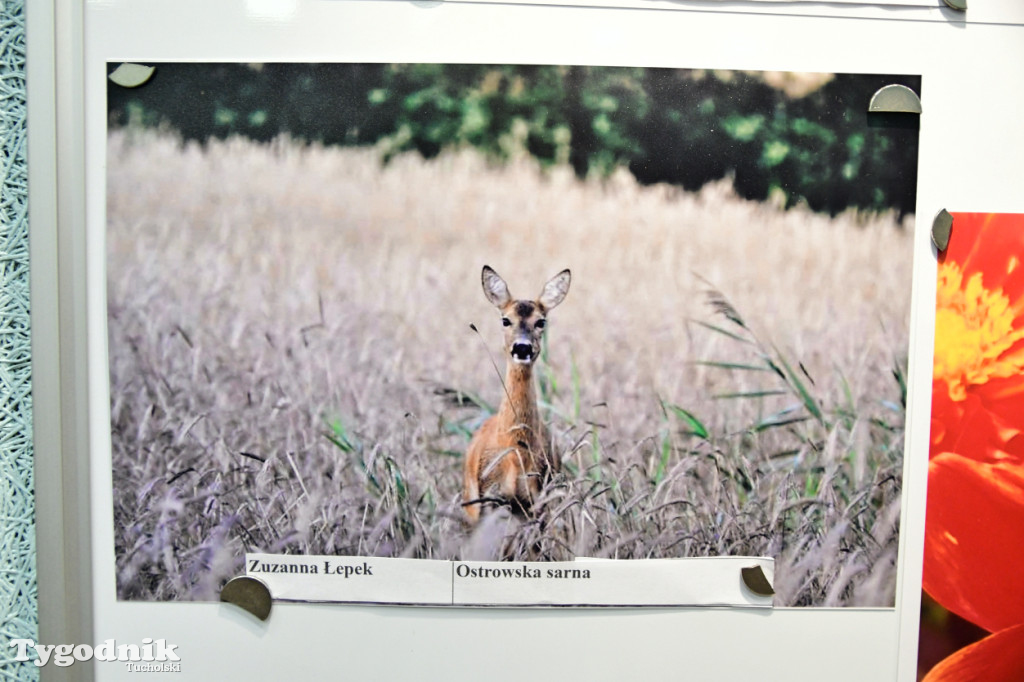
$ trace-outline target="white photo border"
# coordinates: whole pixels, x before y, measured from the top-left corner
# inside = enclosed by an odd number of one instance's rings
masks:
[[[62,437],[56,477],[38,467],[38,485],[49,500],[63,488],[64,502],[41,512],[40,526],[57,530],[58,543],[41,539],[41,554],[64,561],[59,591],[72,597],[64,608],[85,642],[114,636],[136,642],[156,624],[188,646],[202,675],[294,672],[294,662],[277,662],[266,653],[251,654],[252,636],[266,636],[282,647],[302,646],[312,633],[331,626],[349,633],[352,650],[364,653],[348,667],[356,675],[373,673],[372,653],[387,653],[387,638],[409,651],[413,632],[430,631],[414,647],[422,659],[396,663],[404,671],[444,670],[445,642],[500,632],[516,615],[403,610],[382,622],[364,608],[320,610],[313,606],[278,607],[267,626],[255,627],[231,610],[207,604],[119,604],[114,593],[112,537],[102,231],[104,227],[105,66],[108,61],[383,61],[616,64],[771,70],[922,74],[923,82],[911,346],[910,385],[898,593],[896,609],[776,610],[767,618],[717,611],[629,614],[629,632],[663,653],[642,662],[613,663],[601,658],[597,667],[558,656],[562,649],[603,642],[616,629],[603,615],[562,612],[530,617],[532,627],[559,646],[541,645],[535,654],[551,671],[664,673],[678,663],[680,633],[691,665],[725,679],[807,673],[811,678],[840,666],[833,679],[887,679],[895,666],[899,680],[911,680],[915,669],[934,316],[934,255],[927,236],[929,218],[941,209],[1022,212],[1024,201],[1006,185],[1024,148],[1024,135],[1012,123],[1024,97],[997,86],[1024,80],[1024,44],[1021,25],[971,24],[946,19],[908,20],[879,11],[869,20],[754,14],[400,2],[298,2],[289,16],[268,22],[240,2],[211,5],[197,0],[85,4],[57,0],[56,11],[35,8],[38,54],[52,46],[54,99],[39,94],[29,128],[58,133],[51,157],[40,143],[32,158],[39,170],[30,177],[37,198],[54,189],[57,229],[33,221],[33,322],[59,320],[58,350],[51,343],[35,358],[37,431],[55,427]],[[484,647],[464,653],[463,661],[472,668],[490,661],[495,653]],[[751,657],[723,656],[737,638],[751,644]],[[1021,21],[1008,1],[983,16]],[[329,658],[303,662],[308,670],[331,670]],[[802,641],[796,672],[789,646]],[[57,612],[41,600],[41,623]],[[973,172],[950,178],[949,168],[970,168]],[[982,76],[971,65],[980,61],[990,67]],[[116,680],[116,673],[103,669],[96,677]],[[87,461],[90,477],[73,476]],[[229,654],[244,647],[251,653],[244,657]]]

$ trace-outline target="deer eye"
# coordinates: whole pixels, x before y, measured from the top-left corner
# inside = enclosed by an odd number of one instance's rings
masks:
[[[511,322],[509,318],[503,316],[502,320],[502,324],[506,327],[511,326]]]
[[[535,327],[538,329],[543,329],[545,326],[546,322],[544,319],[540,319],[535,323]]]

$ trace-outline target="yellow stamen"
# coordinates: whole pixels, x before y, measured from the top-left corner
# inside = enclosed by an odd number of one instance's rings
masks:
[[[939,265],[937,298],[934,376],[946,382],[951,400],[965,400],[967,386],[987,383],[991,379],[1018,375],[1024,370],[1024,355],[1019,353],[1003,355],[1013,344],[1024,337],[1024,329],[1013,329],[1015,315],[1009,300],[1001,289],[988,290],[983,286],[981,273],[974,273],[964,282],[963,273],[955,262]]]

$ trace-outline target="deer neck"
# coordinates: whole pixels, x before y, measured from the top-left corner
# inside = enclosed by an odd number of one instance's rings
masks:
[[[505,381],[506,394],[503,398],[499,413],[506,429],[522,441],[532,444],[539,435],[539,422],[536,396],[532,374],[532,366],[511,362],[507,365]]]

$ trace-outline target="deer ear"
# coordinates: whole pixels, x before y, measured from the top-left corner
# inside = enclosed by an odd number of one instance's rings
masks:
[[[544,308],[549,310],[562,302],[568,292],[571,279],[571,274],[569,269],[565,269],[546,283],[538,301]]]
[[[488,300],[494,305],[499,308],[504,308],[512,299],[505,281],[489,266],[484,265],[482,271],[481,280],[484,293]]]

